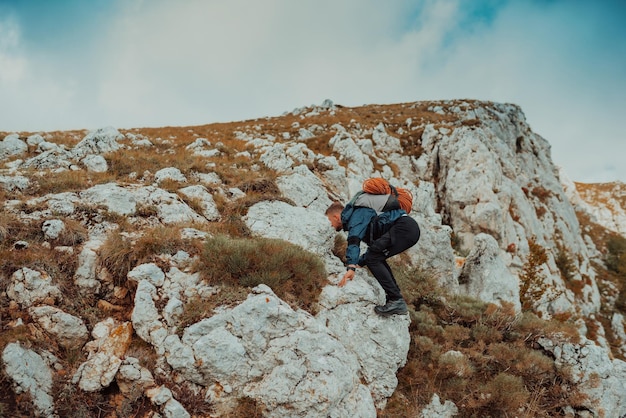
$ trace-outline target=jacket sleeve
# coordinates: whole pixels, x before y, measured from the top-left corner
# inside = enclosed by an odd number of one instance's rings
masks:
[[[360,253],[360,243],[366,234],[367,228],[372,218],[377,215],[373,209],[361,207],[363,208],[355,208],[348,222],[348,230],[346,256],[347,264],[358,264]]]

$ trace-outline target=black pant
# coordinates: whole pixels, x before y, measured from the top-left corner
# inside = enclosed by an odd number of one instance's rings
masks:
[[[401,292],[397,284],[390,267],[386,261],[386,259],[402,252],[413,246],[418,242],[420,235],[420,230],[416,221],[412,218],[408,216],[404,216],[397,219],[389,231],[371,243],[364,257],[364,262],[385,292],[387,301],[394,301],[402,298]]]

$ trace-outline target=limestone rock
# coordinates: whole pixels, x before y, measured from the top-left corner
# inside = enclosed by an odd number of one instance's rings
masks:
[[[46,331],[54,336],[62,347],[70,349],[74,349],[82,347],[89,337],[88,331],[82,319],[64,312],[60,309],[52,306],[40,306],[30,308],[29,312],[32,318],[40,324]]]
[[[96,293],[99,291],[101,284],[98,279],[97,275],[98,259],[98,249],[104,244],[106,237],[103,233],[94,232],[89,235],[89,239],[83,246],[78,258],[78,264],[74,276],[74,283],[84,292],[91,292]]]
[[[407,315],[398,315],[387,318],[376,315],[373,307],[384,302],[384,293],[376,281],[366,272],[359,270],[356,278],[344,287],[327,286],[322,293],[320,303],[322,308],[317,320],[326,325],[348,350],[357,356],[360,368],[360,373],[378,407],[384,407],[386,400],[394,391],[398,383],[396,375],[397,370],[405,364],[410,342],[410,335],[408,329],[410,321]]]
[[[135,304],[132,313],[131,318],[133,326],[137,335],[147,342],[155,346],[158,352],[162,351],[160,348],[168,334],[166,327],[160,321],[161,317],[155,304],[155,301],[158,297],[156,287],[147,280],[139,281],[135,295]]]
[[[23,307],[29,307],[35,304],[41,303],[48,299],[59,300],[62,298],[62,294],[58,287],[53,284],[51,278],[47,273],[36,271],[25,267],[14,272],[11,276],[7,291],[8,297],[19,304]]]
[[[97,155],[104,154],[115,151],[121,148],[121,145],[117,142],[125,137],[114,127],[106,127],[91,131],[72,149],[72,154],[79,158],[84,157],[89,154],[93,154]]]
[[[335,231],[330,226],[327,218],[323,213],[299,207],[294,207],[284,202],[278,201],[262,201],[249,208],[248,213],[244,218],[246,225],[254,233],[267,238],[283,239],[322,256],[329,254],[334,242]]]
[[[57,239],[60,235],[65,229],[65,225],[63,221],[59,219],[52,219],[44,221],[42,226],[42,230],[46,239],[50,239],[52,240]]]
[[[131,190],[120,186],[114,183],[107,183],[94,186],[85,190],[80,193],[80,198],[86,203],[93,206],[97,206],[102,205],[106,207],[108,211],[121,215],[129,215],[134,214],[136,210],[137,202],[135,195]]]
[[[2,354],[2,359],[5,366],[5,372],[15,384],[17,393],[28,392],[32,398],[36,410],[44,417],[54,417],[54,400],[50,394],[52,387],[52,373],[48,365],[42,356],[32,350],[25,348],[19,343],[8,343]]]
[[[115,377],[122,363],[122,359],[130,343],[133,330],[131,324],[127,322],[123,323],[118,323],[111,318],[95,325],[92,335],[95,339],[87,343],[85,347],[90,353],[87,361],[81,364],[72,378],[72,383],[77,384],[83,390],[87,392],[97,391],[109,386]]]
[[[167,388],[163,386],[147,389],[146,394],[153,404],[160,406],[163,414],[166,418],[190,418],[191,416],[180,403],[173,396],[172,392]]]
[[[165,274],[163,272],[156,264],[152,263],[138,265],[127,274],[128,280],[132,280],[138,283],[142,280],[146,280],[153,285],[157,287],[162,286],[165,278]]]
[[[194,199],[198,203],[202,210],[202,214],[208,221],[216,221],[220,219],[220,215],[215,201],[212,195],[204,186],[198,185],[194,185],[180,189],[178,191],[188,198]]]
[[[447,400],[442,404],[438,395],[434,394],[430,403],[422,410],[420,414],[420,418],[452,418],[458,414],[458,409],[455,404],[451,401]]]
[[[149,370],[141,366],[139,360],[133,357],[125,357],[123,360],[116,376],[116,381],[121,392],[125,394],[131,394],[135,388],[142,391],[147,388],[154,386],[155,384],[154,378]]]
[[[283,195],[291,200],[297,205],[303,207],[312,209],[323,214],[328,207],[332,202],[321,180],[316,176],[303,164],[294,168],[293,173],[279,177],[276,182]]]
[[[21,140],[17,134],[8,134],[0,143],[0,160],[3,160],[9,157],[19,155],[26,152],[28,150],[28,146],[25,142]]]
[[[269,408],[268,416],[339,416],[337,411],[349,411],[348,416],[355,416],[355,411],[369,411],[368,416],[375,417],[372,400],[359,381],[359,365],[355,356],[313,318],[306,313],[293,311],[288,305],[277,298],[267,286],[262,285],[257,287],[248,299],[233,309],[224,310],[185,329],[182,340],[172,335],[166,341],[166,357],[169,364],[187,378],[199,384],[210,386],[216,381],[223,387],[230,387],[235,393],[257,399]],[[355,400],[369,404],[366,408]]]
[[[11,192],[16,190],[20,190],[20,191],[24,190],[29,187],[30,183],[29,179],[26,177],[18,175],[16,176],[12,176],[0,175],[0,187],[7,191]]]
[[[499,303],[503,301],[511,303],[517,312],[521,312],[521,306],[519,292],[519,279],[510,273],[501,257],[497,243],[492,236],[485,234],[479,234],[473,238],[475,247],[469,255],[466,260],[459,277],[459,284],[464,293],[477,298],[486,302]]]
[[[219,155],[220,153],[219,149],[215,148],[211,148],[212,144],[205,138],[197,138],[194,142],[186,146],[186,149],[193,152],[196,155],[201,156],[207,158],[213,157]]]
[[[106,160],[100,155],[88,155],[79,161],[85,166],[88,171],[92,172],[96,172],[100,173],[108,171],[108,165]]]
[[[541,338],[537,341],[542,347],[553,355],[555,359],[555,364],[557,368],[565,371],[579,390],[587,396],[581,400],[582,405],[588,409],[594,416],[608,416],[621,417],[626,415],[626,362],[616,359],[611,360],[607,351],[593,342],[583,337],[578,345],[568,342],[558,342],[545,338]]]
[[[186,178],[178,168],[173,167],[164,168],[159,170],[155,173],[155,182],[158,184],[166,180],[172,181],[183,182],[187,182]]]

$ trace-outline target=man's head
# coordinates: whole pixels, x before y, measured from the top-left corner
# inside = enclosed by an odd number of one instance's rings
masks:
[[[332,226],[336,231],[340,231],[344,228],[341,220],[341,214],[344,208],[344,206],[339,202],[335,200],[328,208],[325,213],[330,222]]]

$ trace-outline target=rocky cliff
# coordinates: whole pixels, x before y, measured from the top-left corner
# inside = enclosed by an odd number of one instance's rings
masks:
[[[623,315],[615,305],[621,283],[607,279],[603,255],[582,211],[606,221],[605,211],[585,201],[584,186],[574,187],[552,164],[549,143],[531,130],[516,105],[469,101],[426,102],[346,108],[327,101],[319,106],[303,107],[276,117],[198,127],[7,134],[0,143],[2,215],[0,220],[1,256],[2,393],[0,412],[66,417],[79,398],[83,416],[101,410],[112,416],[168,416],[373,417],[391,412],[404,396],[420,396],[409,400],[414,416],[468,416],[500,405],[493,388],[508,382],[521,394],[515,412],[527,416],[626,416],[626,338]],[[383,319],[372,312],[385,296],[369,273],[359,270],[356,279],[343,288],[335,286],[344,271],[340,250],[342,236],[331,229],[323,212],[333,200],[348,201],[365,179],[376,175],[414,193],[412,216],[420,223],[422,238],[395,266],[409,270],[407,286],[421,285],[427,276],[438,296],[411,298],[411,315]],[[446,384],[481,374],[479,358],[499,358],[496,352],[514,340],[547,369],[509,375],[511,367],[488,364],[492,388],[409,388],[417,351],[431,356],[439,337],[451,348],[436,355],[428,370],[455,370],[446,377]],[[531,317],[548,324],[559,323],[574,331],[511,332]],[[279,272],[262,270],[274,256],[295,272],[283,280]],[[483,304],[477,317],[461,320],[472,309],[458,300],[475,300]],[[497,316],[498,337],[477,337]],[[307,270],[294,268],[302,262],[283,251],[293,248],[307,259]],[[224,245],[249,245],[258,245],[245,257]],[[548,409],[541,402],[550,390],[560,400]],[[623,235],[623,224],[613,210],[613,228]],[[255,259],[255,273],[238,274]],[[558,376],[560,384],[548,382],[548,374]]]

